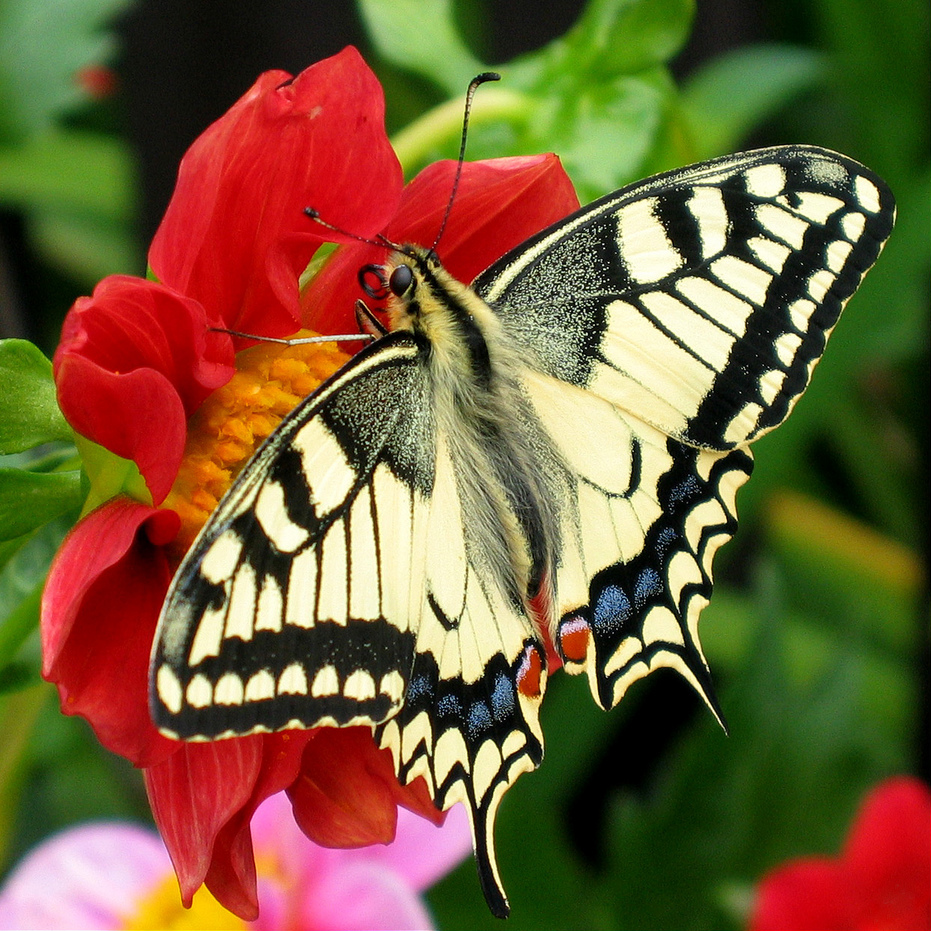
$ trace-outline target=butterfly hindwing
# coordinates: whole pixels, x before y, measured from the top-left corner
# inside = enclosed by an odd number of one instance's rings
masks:
[[[713,554],[736,530],[735,495],[752,470],[750,451],[740,449],[722,453],[685,446],[599,397],[538,373],[526,372],[524,385],[567,468],[561,554],[555,573],[559,601],[555,641],[569,672],[588,671],[593,697],[604,708],[614,707],[630,683],[660,666],[670,666],[683,674],[718,714],[698,635],[698,615],[711,596]]]

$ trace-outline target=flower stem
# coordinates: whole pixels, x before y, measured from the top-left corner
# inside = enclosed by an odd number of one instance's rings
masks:
[[[460,99],[450,99],[425,113],[393,136],[392,143],[406,174],[418,167],[430,157],[436,149],[449,140],[458,140],[461,131],[463,116],[463,105]],[[476,96],[469,119],[473,125],[509,120],[524,121],[531,111],[531,98],[507,89],[489,87]]]

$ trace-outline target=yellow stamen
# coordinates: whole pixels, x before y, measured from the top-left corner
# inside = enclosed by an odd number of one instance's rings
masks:
[[[210,928],[214,931],[244,931],[247,924],[222,906],[205,887],[196,892],[190,909],[185,909],[181,903],[177,881],[170,873],[140,902],[134,914],[125,920],[122,927],[128,931],[193,931]]]
[[[179,561],[238,473],[263,441],[271,434],[286,414],[321,383],[349,359],[333,341],[292,346],[264,343],[237,353],[236,372],[231,381],[209,396],[189,421],[187,445],[178,475],[163,505],[176,511],[181,516],[181,529],[173,548],[173,556]]]

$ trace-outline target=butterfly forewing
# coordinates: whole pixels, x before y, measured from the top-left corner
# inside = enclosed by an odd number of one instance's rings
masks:
[[[593,392],[685,443],[721,450],[745,444],[780,423],[804,390],[842,309],[877,256],[892,227],[895,209],[887,186],[871,172],[846,157],[811,147],[779,147],[722,158],[652,178],[595,202],[497,262],[473,283],[478,293],[494,306],[514,339],[528,347],[546,372]]]
[[[425,541],[416,542],[410,529],[426,506],[432,484],[432,433],[417,349],[401,334],[360,355],[288,417],[240,476],[196,541],[169,590],[153,657],[153,714],[159,727],[185,738],[205,738],[319,724],[378,723],[399,709],[413,662],[422,593],[416,588],[416,562]],[[375,417],[363,422],[363,403]]]
[[[698,635],[698,617],[711,596],[713,555],[736,530],[736,492],[752,471],[748,443],[783,420],[805,388],[838,316],[890,233],[895,207],[884,182],[850,159],[811,147],[782,147],[718,159],[653,178],[605,197],[531,239],[479,276],[472,292],[450,279],[432,251],[403,246],[382,270],[384,282],[411,282],[391,299],[396,331],[361,352],[289,416],[239,476],[178,570],[160,619],[152,666],[153,718],[165,732],[192,740],[289,727],[370,725],[379,745],[391,751],[402,784],[421,776],[439,809],[462,800],[470,812],[482,887],[495,915],[508,914],[492,846],[495,811],[508,787],[543,759],[539,709],[546,685],[545,637],[549,635],[570,672],[587,672],[594,698],[606,709],[616,704],[632,681],[663,665],[679,670],[718,712]]]

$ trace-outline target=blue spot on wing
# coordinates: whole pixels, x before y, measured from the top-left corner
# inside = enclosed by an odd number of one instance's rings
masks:
[[[634,597],[637,610],[641,612],[651,599],[662,597],[664,590],[663,580],[659,572],[654,567],[645,567],[638,577],[634,591]]]
[[[432,690],[430,680],[426,675],[417,675],[412,678],[409,683],[406,691],[405,700],[410,703],[414,703],[424,700],[431,695]]]
[[[462,707],[458,697],[453,694],[448,693],[440,698],[436,704],[436,710],[438,715],[444,717],[461,717],[462,711]]]
[[[632,618],[633,612],[630,600],[622,588],[616,585],[607,585],[599,594],[592,613],[592,626],[600,631],[609,632],[617,631]]]
[[[494,717],[497,722],[507,721],[516,709],[513,683],[506,674],[497,675],[491,696],[492,712]]]
[[[477,740],[483,732],[487,730],[492,724],[492,716],[488,705],[483,702],[474,702],[469,708],[466,723],[469,733],[470,739]]]

